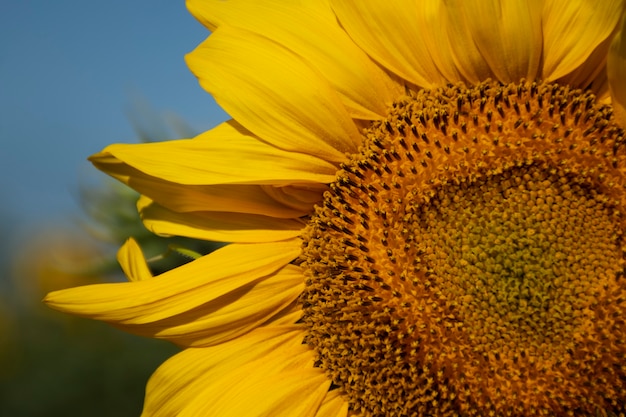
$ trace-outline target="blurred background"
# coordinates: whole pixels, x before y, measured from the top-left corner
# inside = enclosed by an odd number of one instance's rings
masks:
[[[162,259],[153,265],[158,272],[189,260],[167,248],[182,246],[204,254],[214,249],[203,242],[158,239],[148,234],[139,222],[134,206],[137,196],[93,169],[85,158],[111,143],[165,140],[192,135],[210,128],[227,118],[184,65],[184,56],[209,34],[185,9],[184,1],[150,0],[91,2],[80,0],[0,0],[0,247],[0,416],[136,416],[140,415],[146,381],[159,364],[178,350],[173,345],[125,334],[102,323],[72,317],[47,309],[40,301],[47,291],[79,285],[123,279],[115,262],[116,249],[128,237],[135,236],[148,256]]]

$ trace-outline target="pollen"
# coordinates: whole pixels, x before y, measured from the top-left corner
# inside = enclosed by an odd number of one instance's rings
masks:
[[[468,416],[623,415],[626,411],[626,298],[625,263],[626,189],[624,132],[615,124],[610,106],[599,104],[592,93],[556,84],[525,82],[507,85],[489,82],[474,86],[457,85],[411,93],[396,102],[385,119],[363,130],[363,146],[343,165],[305,229],[301,262],[307,282],[301,298],[307,332],[306,343],[317,353],[316,365],[324,370],[355,413],[367,416]]]

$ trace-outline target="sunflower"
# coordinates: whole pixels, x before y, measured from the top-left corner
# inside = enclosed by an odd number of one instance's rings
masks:
[[[114,144],[92,157],[94,165],[143,194],[137,206],[147,227],[155,233],[230,243],[215,252],[153,278],[138,245],[132,239],[120,249],[119,259],[131,282],[80,287],[50,294],[46,300],[53,308],[104,321],[134,333],[172,341],[185,349],[160,366],[148,383],[143,415],[228,416],[448,416],[623,415],[626,411],[626,237],[626,148],[624,139],[626,46],[621,35],[624,1],[497,0],[396,2],[343,0],[313,1],[189,0],[188,8],[213,34],[187,57],[191,71],[233,119],[192,139],[132,145]]]

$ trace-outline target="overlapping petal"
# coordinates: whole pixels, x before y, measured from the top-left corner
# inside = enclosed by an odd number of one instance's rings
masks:
[[[591,72],[602,67],[603,62],[606,57],[606,50],[595,59],[589,60],[590,56],[602,43],[607,41],[619,23],[624,9],[624,0],[608,0],[604,1],[584,0],[563,1],[559,0],[546,0],[543,13],[543,71],[542,78],[549,81],[556,80],[565,76],[582,66],[590,66],[584,71]]]
[[[47,296],[45,301],[55,309],[108,322],[134,333],[160,338],[167,338],[183,344],[202,344],[215,343],[243,333],[259,323],[268,319],[292,302],[301,290],[302,277],[291,268],[284,267],[300,253],[299,240],[264,244],[231,244],[201,258],[151,279],[132,282],[94,285],[53,292]],[[261,304],[257,309],[251,299]]]
[[[212,211],[255,214],[280,218],[295,218],[300,217],[310,212],[312,205],[305,203],[311,200],[311,193],[306,186],[297,187],[248,184],[187,185],[164,180],[147,174],[121,161],[106,157],[101,159],[97,155],[94,159],[95,164],[110,175],[163,206],[173,211],[179,212]],[[274,198],[273,195],[280,196],[282,190],[290,190],[297,193],[291,201]],[[318,189],[319,200],[323,187],[319,184],[310,184],[311,189]]]
[[[348,415],[348,402],[343,398],[339,395],[338,390],[333,390],[328,392],[321,406],[316,415],[316,417],[344,417]]]
[[[475,66],[474,62],[483,63],[479,58],[461,59],[473,51],[478,51],[497,79],[502,82],[518,82],[521,78],[534,79],[538,73],[541,55],[542,37],[541,17],[543,4],[541,0],[508,1],[492,0],[452,0],[447,3],[449,13],[454,16],[456,35],[451,45],[460,57],[461,69],[467,65]],[[488,78],[488,74],[481,74],[484,69],[478,68],[471,72],[474,83]],[[455,48],[456,40],[461,43]],[[463,27],[463,32],[459,31]]]
[[[297,266],[288,265],[283,269],[256,282],[248,284],[221,296],[217,296],[207,303],[178,315],[170,320],[164,320],[142,325],[131,329],[124,327],[137,334],[168,340],[182,346],[198,347],[215,345],[235,338],[261,325],[288,307],[297,299],[304,288],[302,273]]]
[[[117,255],[117,259],[123,271],[129,280],[134,281],[141,281],[147,279],[152,278],[152,274],[140,248],[135,239],[129,238],[118,251]]]
[[[257,136],[277,147],[289,151],[301,152],[305,149],[308,154],[329,161],[337,162],[346,160],[345,152],[356,152],[360,137],[355,124],[337,94],[319,72],[306,63],[301,57],[286,48],[259,34],[230,26],[221,26],[202,44],[186,57],[190,68],[199,79],[200,83],[232,117]]]
[[[305,344],[298,347],[279,351],[266,357],[229,371],[218,385],[211,385],[205,388],[204,393],[200,398],[211,395],[211,401],[195,401],[183,410],[181,417],[193,417],[201,415],[209,415],[229,417],[250,416],[266,417],[281,416],[291,416],[314,417],[328,391],[331,382],[320,368],[313,368],[314,354]]]
[[[236,122],[227,122],[193,139],[139,144],[120,144],[112,145],[90,158],[96,166],[106,172],[114,172],[124,170],[118,165],[125,164],[153,177],[180,184],[192,185],[241,184],[285,185],[313,183],[327,183],[333,180],[337,168],[332,163],[308,153],[285,151],[269,145],[242,131]]]
[[[448,82],[455,83],[464,79],[464,69],[457,64],[458,58],[452,48],[452,46],[458,44],[451,32],[452,24],[445,3],[438,0],[427,0],[416,3],[416,26],[431,28],[427,31],[421,31],[420,35],[437,69]]]
[[[200,393],[204,394],[206,386],[215,383],[219,383],[232,369],[236,369],[250,362],[267,357],[274,352],[279,352],[300,346],[304,336],[302,328],[292,325],[287,326],[278,326],[262,327],[231,341],[218,345],[206,348],[189,348],[172,357],[160,366],[148,381],[146,400],[142,417],[156,417],[177,415],[189,404],[201,398]],[[203,400],[211,400],[212,395]]]
[[[299,185],[281,187],[273,186],[262,186],[263,190],[275,201],[284,206],[289,207],[302,212],[310,213],[315,204],[317,204],[321,202],[324,192],[328,190],[328,186],[325,184],[305,184]]]
[[[296,237],[305,226],[300,219],[283,219],[259,215],[222,212],[199,211],[183,213],[172,211],[144,197],[138,203],[141,216],[146,228],[158,235],[175,236],[181,236],[198,239],[222,242],[254,243],[280,241]]]
[[[201,349],[189,349],[175,356],[162,365],[149,381],[143,417],[153,417],[174,415],[185,416],[209,415],[232,416],[275,416],[280,415],[315,416],[326,395],[330,383],[320,370],[312,367],[313,353],[302,344],[303,330],[296,326],[271,326],[258,329],[235,340],[213,347]]]
[[[260,2],[251,2],[244,0],[238,0],[225,2],[193,0],[187,2],[188,9],[204,24],[212,30],[225,25],[237,27],[256,33],[281,45],[300,57],[313,68],[317,69],[337,93],[353,118],[364,119],[376,119],[386,115],[387,108],[402,91],[396,84],[357,47],[347,35],[336,23],[336,18],[326,1],[299,2],[291,0],[271,0]]]
[[[611,94],[613,108],[616,116],[622,127],[626,127],[626,17],[621,22],[620,30],[613,40],[608,58],[607,66],[608,78]]]
[[[426,88],[443,84],[447,81],[432,59],[430,51],[436,49],[437,45],[428,45],[426,37],[422,36],[424,29],[420,24],[418,18],[424,14],[418,9],[425,6],[420,2],[405,0],[390,2],[371,0],[332,0],[331,5],[340,23],[353,40],[357,44],[376,61],[394,73],[411,83]]]
[[[447,21],[447,33],[448,45],[443,48],[449,48],[452,53],[454,64],[464,79],[470,83],[475,84],[490,78],[496,78],[488,63],[484,58],[471,36],[470,31],[469,23],[460,9],[452,6],[457,3],[442,3],[441,10],[442,20]]]

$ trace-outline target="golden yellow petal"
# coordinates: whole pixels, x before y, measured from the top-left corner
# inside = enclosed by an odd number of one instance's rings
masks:
[[[117,255],[117,259],[123,271],[129,280],[134,281],[139,281],[152,278],[152,274],[149,268],[141,250],[135,239],[130,238],[119,248]]]
[[[192,15],[212,32],[222,26],[235,26],[240,25],[239,16],[242,14],[246,15],[252,10],[258,17],[263,16],[261,20],[265,22],[269,21],[268,16],[272,16],[276,8],[288,11],[282,13],[295,12],[300,12],[296,9],[315,7],[321,8],[327,6],[328,0],[303,1],[299,0],[269,0],[261,2],[246,0],[233,0],[218,2],[209,2],[202,0],[187,0],[186,3],[187,8]],[[247,15],[242,19],[247,20]]]
[[[372,0],[335,0],[330,2],[340,23],[350,36],[367,54],[386,68],[413,84],[426,88],[438,84],[443,84],[447,81],[431,57],[430,51],[436,49],[438,45],[428,45],[429,38],[423,35],[424,27],[420,26],[418,19],[426,15],[418,9],[425,7],[419,2],[407,0],[391,2]]]
[[[464,19],[459,27],[464,27],[467,32],[452,39],[453,48],[459,37],[464,47],[471,40],[497,79],[502,82],[517,82],[522,78],[535,79],[538,72],[542,49],[541,16],[543,4],[541,0],[515,0],[503,2],[499,0],[453,0],[447,3],[451,13],[456,16],[455,20]],[[481,74],[484,81],[486,74]],[[458,47],[454,50],[459,51]]]
[[[285,207],[289,207],[302,212],[310,213],[315,204],[320,203],[324,192],[328,190],[328,186],[324,184],[320,184],[316,185],[312,184],[310,185],[298,185],[281,187],[277,186],[262,186],[263,190],[276,202]]]
[[[299,240],[263,244],[231,244],[189,263],[151,279],[132,282],[99,284],[52,292],[43,300],[51,307],[61,311],[121,325],[131,326],[171,319],[176,316],[202,306],[221,296],[228,294],[263,277],[270,275],[282,268],[301,253]]]
[[[461,8],[455,7],[456,3],[444,3],[441,7],[442,21],[447,21],[447,38],[454,62],[459,72],[469,83],[476,84],[490,78],[495,78],[493,72],[471,37],[469,24]]]
[[[213,30],[222,25],[235,26],[261,35],[283,46],[301,57],[310,65],[318,70],[340,96],[344,104],[353,118],[364,119],[377,119],[386,114],[387,106],[391,105],[394,99],[403,92],[398,89],[392,92],[389,77],[364,54],[337,24],[335,16],[326,1],[295,2],[288,0],[271,0],[260,2],[252,2],[238,0],[225,2],[190,1],[187,6],[199,20]]]
[[[206,385],[179,415],[188,417],[203,416],[238,417],[244,416],[255,417],[289,416],[308,417],[315,416],[330,386],[330,382],[321,369],[313,367],[314,354],[305,344],[300,346],[287,348],[280,347],[265,357],[245,364],[237,369],[231,369],[215,382]]]
[[[264,324],[264,326],[292,325],[296,323],[301,319],[302,315],[302,311],[301,304],[297,300],[287,307]]]
[[[304,288],[304,279],[301,269],[293,265],[287,265],[285,268],[269,276],[250,283],[230,292],[214,298],[197,307],[171,318],[138,325],[122,325],[122,328],[135,334],[168,340],[181,346],[192,347],[210,346],[231,340],[248,332],[278,315],[282,315],[283,311],[296,301]],[[200,293],[195,296],[201,297]]]
[[[299,236],[304,225],[299,219],[283,219],[259,215],[224,212],[188,212],[182,213],[172,211],[143,197],[138,204],[144,225],[151,231],[158,235],[175,236],[181,236],[205,240],[225,242],[246,242],[251,243],[281,241]]]
[[[256,214],[280,218],[295,218],[303,216],[310,212],[314,202],[318,201],[323,191],[327,186],[319,184],[293,186],[251,185],[247,184],[187,185],[171,182],[146,174],[111,156],[103,156],[101,163],[98,156],[94,162],[98,168],[170,210],[178,212],[213,211]],[[282,190],[289,190],[296,194],[294,198],[288,199],[282,198]],[[314,190],[318,190],[317,199],[313,198]]]
[[[608,79],[606,65],[602,68],[605,69],[599,73],[594,79],[590,87],[590,88],[596,96],[598,102],[602,104],[611,105],[611,96]]]
[[[345,152],[354,152],[359,144],[360,136],[353,121],[335,91],[321,75],[298,55],[265,37],[252,32],[228,26],[221,26],[202,44],[186,57],[190,68],[199,79],[200,83],[232,117],[239,121],[244,127],[272,145],[288,151],[303,152],[325,160],[337,162],[346,160]],[[246,155],[242,155],[240,160],[247,160]]]
[[[420,34],[427,48],[436,67],[447,81],[451,83],[456,83],[464,80],[463,71],[458,68],[455,55],[451,46],[457,40],[451,36],[450,25],[451,23],[444,3],[439,0],[424,0],[417,3],[416,25],[420,27],[429,28],[428,30],[423,30]]]
[[[304,330],[299,326],[290,326],[274,326],[258,328],[232,341],[206,348],[193,348],[187,349],[169,359],[159,367],[149,380],[146,390],[146,398],[142,417],[154,417],[178,415],[190,402],[197,401],[207,385],[219,383],[222,377],[231,371],[251,362],[270,356],[275,352],[300,346],[304,336]]]
[[[546,0],[543,13],[543,70],[542,79],[549,81],[556,80],[574,71],[588,60],[595,49],[612,34],[619,22],[624,8],[624,0],[608,0],[604,1],[586,0],[574,0],[570,1],[554,0]],[[589,63],[593,68],[602,67],[605,56],[595,57],[593,61]]]
[[[305,153],[285,151],[266,144],[249,135],[241,134],[235,123],[225,123],[193,139],[137,144],[121,144],[111,145],[90,158],[95,165],[106,172],[118,170],[115,164],[124,163],[148,175],[171,182],[190,185],[239,184],[269,184],[284,185],[308,183],[327,183],[333,180],[336,170],[334,165],[322,159],[308,154],[306,147],[302,148]]]
[[[621,21],[621,28],[613,40],[610,49],[607,62],[607,72],[612,104],[616,118],[622,127],[626,127],[626,18]]]
[[[600,96],[603,93],[602,88],[608,87],[606,79],[606,61],[612,38],[607,38],[592,52],[584,63],[572,72],[562,77],[557,81],[561,84],[574,86],[580,88],[589,89]],[[606,94],[608,91],[604,91]]]
[[[320,408],[315,416],[318,417],[346,417],[348,414],[348,402],[346,401],[339,395],[338,390],[334,390],[327,393]]]

